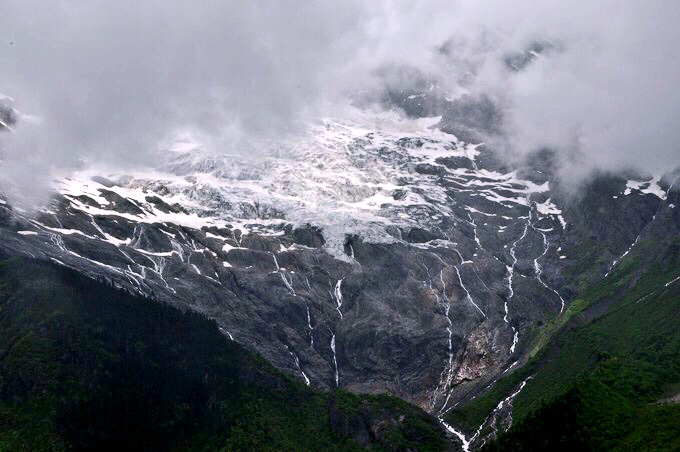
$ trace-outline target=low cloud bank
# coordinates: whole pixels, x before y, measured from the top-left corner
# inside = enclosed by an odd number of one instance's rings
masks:
[[[301,121],[324,115],[341,115],[348,98],[374,101],[404,90],[440,90],[440,99],[481,98],[491,103],[498,112],[498,122],[488,138],[512,160],[544,147],[558,150],[565,175],[577,177],[592,168],[615,170],[631,168],[658,174],[680,163],[680,129],[676,125],[680,108],[679,79],[680,6],[674,1],[655,0],[646,2],[598,0],[581,4],[566,1],[526,0],[519,2],[434,1],[240,2],[129,1],[49,2],[4,0],[0,37],[0,92],[12,97],[19,121],[14,131],[0,130],[4,178],[15,184],[33,183],[56,169],[74,167],[82,159],[132,165],[153,162],[160,145],[178,132],[189,131],[205,138],[215,150],[237,151],[241,143],[275,139],[295,133]],[[436,113],[441,103],[431,102],[419,114]]]

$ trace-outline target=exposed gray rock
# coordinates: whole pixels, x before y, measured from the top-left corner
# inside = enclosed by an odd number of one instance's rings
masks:
[[[456,137],[431,129],[391,132],[385,127],[366,132],[367,125],[324,123],[311,140],[298,147],[298,155],[285,161],[276,154],[260,163],[238,162],[233,158],[181,154],[149,177],[114,176],[62,182],[49,204],[34,216],[13,208],[8,200],[0,203],[0,250],[49,259],[94,277],[105,277],[117,285],[187,309],[193,309],[215,319],[226,335],[263,355],[276,366],[317,387],[343,387],[357,391],[396,394],[437,414],[476,394],[525,355],[538,328],[561,311],[587,278],[601,277],[635,241],[677,238],[680,201],[671,181],[632,180],[618,176],[597,175],[579,198],[569,197],[560,189],[550,152],[538,153],[517,167],[510,167],[489,148],[469,146]],[[486,133],[498,131],[499,112],[485,100],[466,99],[447,119]],[[339,419],[335,429],[355,420]]]
[[[479,142],[480,140],[475,138],[482,136],[497,135],[503,133],[503,117],[502,112],[498,106],[487,96],[475,96],[465,95],[448,103],[442,118],[438,126],[444,131],[456,135],[459,139],[469,142]]]
[[[325,243],[321,229],[308,224],[304,226],[293,229],[293,239],[296,243],[307,246],[313,248],[321,248]]]

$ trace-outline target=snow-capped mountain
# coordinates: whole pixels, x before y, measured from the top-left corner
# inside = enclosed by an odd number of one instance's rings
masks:
[[[310,124],[303,135],[252,154],[219,155],[186,141],[176,142],[155,167],[120,174],[92,166],[54,182],[54,197],[36,215],[12,207],[9,200],[0,201],[2,249],[53,261],[162,301],[197,311],[217,321],[225,335],[258,352],[280,368],[317,387],[344,387],[355,391],[393,393],[439,415],[478,393],[525,359],[538,327],[564,310],[585,281],[603,277],[645,235],[654,234],[659,222],[678,222],[659,212],[675,212],[677,177],[649,178],[600,175],[578,196],[567,195],[561,188],[550,152],[537,153],[521,165],[510,166],[486,145],[461,140],[453,132],[471,124],[457,124],[454,110],[431,118],[407,118],[398,114],[358,111],[349,117]],[[597,246],[584,245],[596,238]]]

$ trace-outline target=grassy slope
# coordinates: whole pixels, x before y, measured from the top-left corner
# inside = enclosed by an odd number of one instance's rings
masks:
[[[526,442],[541,439],[571,447],[600,449],[623,448],[643,445],[643,438],[654,442],[654,450],[680,448],[679,439],[680,412],[677,405],[657,405],[652,403],[680,383],[680,282],[666,287],[666,283],[678,274],[678,248],[676,243],[661,262],[643,269],[639,257],[626,259],[617,272],[584,292],[582,297],[574,301],[567,312],[547,326],[538,337],[530,354],[531,358],[525,366],[499,381],[492,390],[450,415],[448,421],[472,430],[480,424],[497,403],[514,389],[526,377],[533,376],[512,404],[515,425],[495,447],[505,450],[540,448],[541,444]]]
[[[198,315],[131,295],[86,278],[70,270],[42,262],[11,259],[0,262],[0,450],[170,450],[309,450],[360,449],[360,444],[398,451],[417,445],[422,449],[440,450],[446,447],[443,434],[434,419],[407,403],[387,396],[356,396],[340,390],[329,393],[313,391],[283,375],[262,359],[222,336],[214,323]]]

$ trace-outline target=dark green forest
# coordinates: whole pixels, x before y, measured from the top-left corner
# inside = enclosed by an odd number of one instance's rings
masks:
[[[322,450],[353,450],[367,447],[388,450],[445,450],[445,437],[436,420],[419,409],[393,397],[353,395],[345,391],[317,392],[277,371],[263,359],[224,337],[212,320],[119,290],[102,281],[95,281],[66,268],[46,262],[16,258],[4,258],[0,263],[0,450]]]

